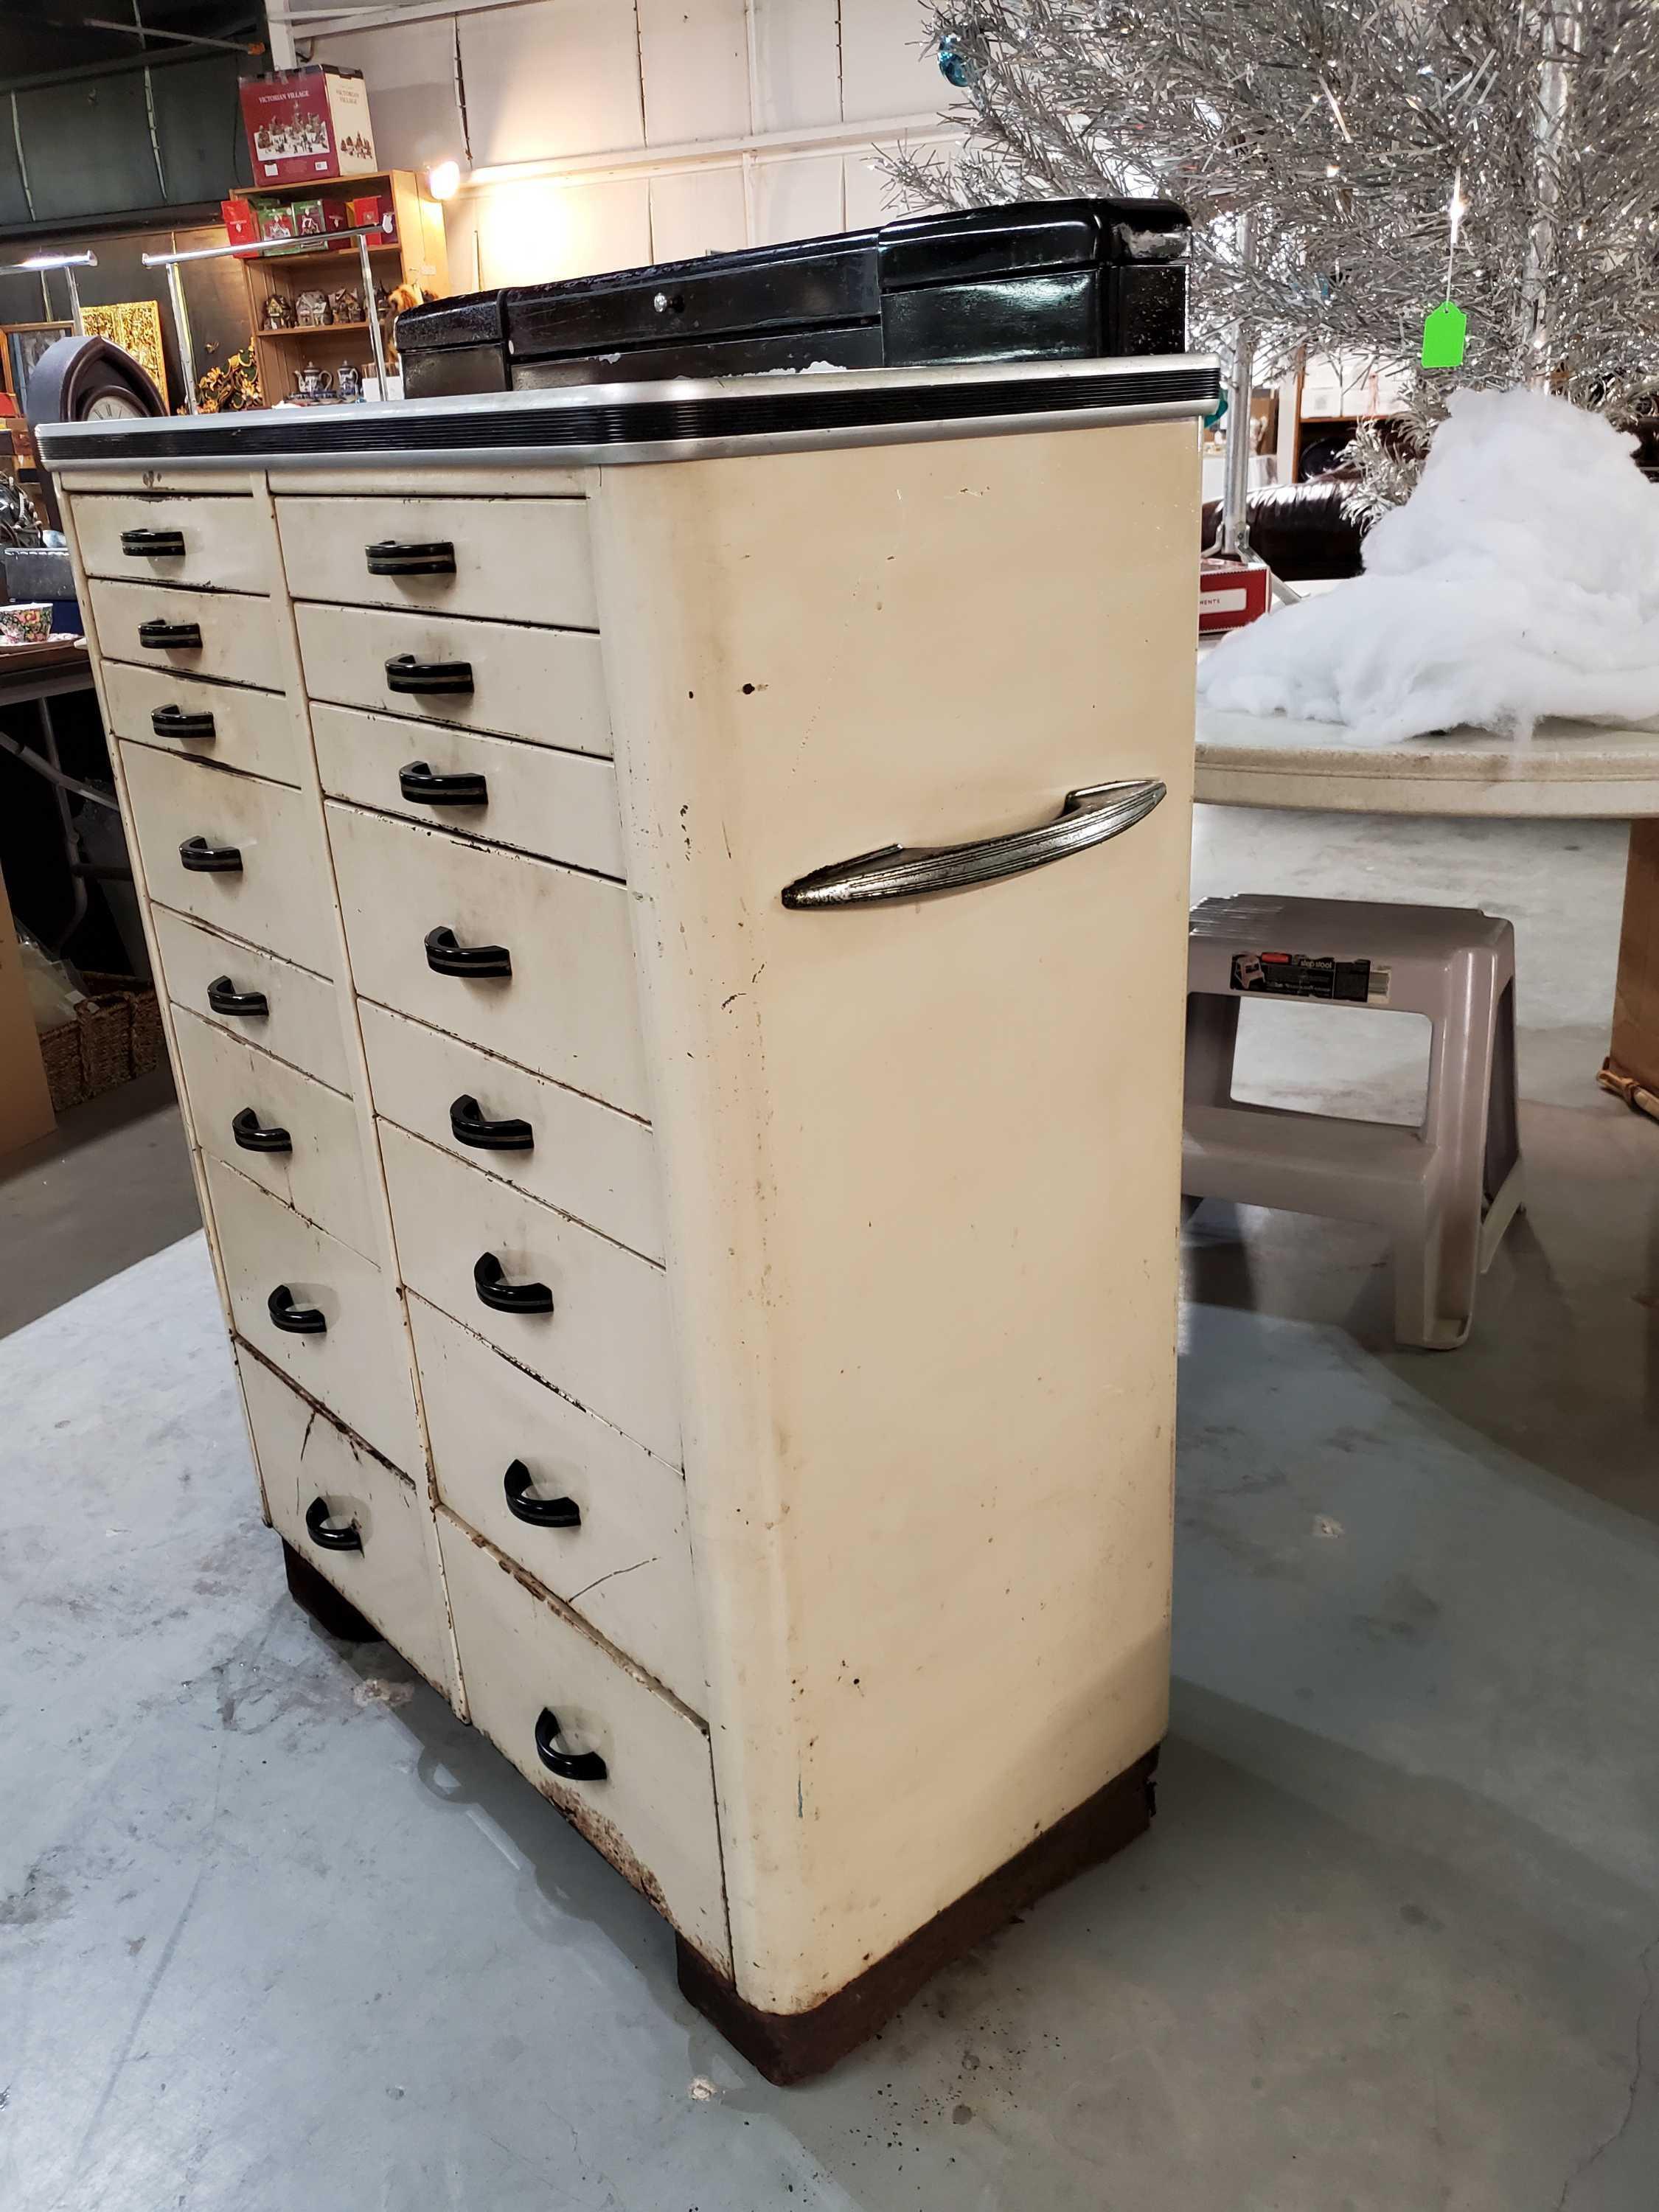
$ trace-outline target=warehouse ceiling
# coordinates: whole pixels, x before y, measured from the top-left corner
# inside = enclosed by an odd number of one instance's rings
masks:
[[[263,0],[0,0],[0,93],[68,76],[118,70],[240,50],[242,65],[251,73],[267,66]]]

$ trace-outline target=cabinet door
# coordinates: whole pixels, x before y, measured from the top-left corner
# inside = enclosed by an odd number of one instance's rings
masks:
[[[697,1719],[532,1588],[480,1538],[440,1509],[439,1530],[463,1680],[471,1719],[532,1782],[702,1954],[724,1970],[729,1957],[717,1821],[708,1738]],[[605,1764],[603,1778],[565,1778],[550,1770],[537,1748],[546,1716],[559,1724],[549,1747],[556,1757],[595,1756]]]

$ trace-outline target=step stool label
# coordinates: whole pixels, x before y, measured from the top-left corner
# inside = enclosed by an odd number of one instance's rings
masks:
[[[1272,950],[1234,955],[1231,963],[1231,987],[1235,991],[1360,1005],[1387,1006],[1390,970],[1365,958],[1339,959],[1332,956]]]

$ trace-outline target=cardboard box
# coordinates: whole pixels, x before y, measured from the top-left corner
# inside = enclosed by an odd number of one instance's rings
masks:
[[[262,243],[270,244],[283,241],[295,241],[295,250],[302,250],[299,246],[297,228],[292,209],[285,204],[262,204],[257,210],[258,236]]]
[[[256,181],[260,185],[306,183],[318,178],[344,178],[376,173],[377,166],[366,87],[362,73],[316,64],[240,83],[240,100]]]
[[[1601,1084],[1631,1106],[1659,1120],[1659,819],[1645,818],[1632,823],[1610,1052],[1600,1074]]]
[[[1266,614],[1271,603],[1271,574],[1262,562],[1206,556],[1200,564],[1199,629],[1200,635],[1237,629]]]

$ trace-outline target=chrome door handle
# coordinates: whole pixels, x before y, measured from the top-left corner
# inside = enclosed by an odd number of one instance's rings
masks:
[[[1167,794],[1164,782],[1144,778],[1080,787],[1069,793],[1056,819],[1026,830],[957,846],[935,848],[891,846],[816,870],[784,887],[781,903],[792,909],[843,907],[892,899],[908,899],[969,887],[1028,871],[1119,836],[1148,816]]]

